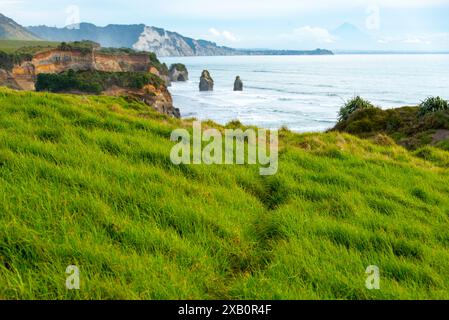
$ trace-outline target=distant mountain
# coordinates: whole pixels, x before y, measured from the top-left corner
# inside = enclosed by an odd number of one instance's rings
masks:
[[[367,34],[366,34],[358,28],[355,26],[351,24],[346,22],[334,30],[332,32],[333,35],[339,37],[343,39],[359,39],[359,40],[367,38]]]
[[[81,23],[78,27],[70,26],[61,28],[42,26],[29,27],[28,30],[47,40],[54,41],[73,41],[90,40],[99,43],[104,47],[123,47],[132,48],[138,50],[155,52],[159,56],[194,56],[217,55],[230,55],[235,54],[236,50],[229,48],[221,47],[212,42],[201,40],[197,40],[186,37],[174,32],[167,31],[161,28],[149,27],[142,24],[136,25],[110,25],[103,27],[99,27],[89,23]]]
[[[29,27],[28,30],[44,39],[51,41],[58,41],[63,42],[89,40],[99,43],[104,47],[114,47],[119,48],[124,47],[144,51],[151,51],[156,53],[159,57],[174,56],[207,56],[230,55],[285,55],[308,54],[332,54],[332,52],[324,50],[306,51],[256,50],[236,49],[220,46],[213,42],[202,40],[197,40],[183,36],[175,32],[167,31],[161,28],[151,27],[142,24],[136,25],[110,25],[103,27],[99,27],[89,23],[81,23],[80,25],[61,28],[42,26]]]
[[[77,26],[69,26],[62,28],[40,26],[28,27],[28,30],[44,39],[51,41],[65,42],[69,42],[85,40],[90,40],[99,43],[104,47],[109,47],[122,48],[120,47],[132,48],[139,38],[145,29],[145,25],[109,25],[105,27],[97,27],[96,25],[88,23],[82,23]]]
[[[42,40],[22,26],[17,23],[13,20],[7,17],[0,13],[0,40],[28,40],[26,41],[34,40]]]
[[[231,48],[218,46],[216,43],[204,40],[197,40],[183,36],[177,33],[164,30],[164,29],[152,27],[145,27],[137,41],[133,46],[134,49],[139,50],[156,52],[157,56],[204,56],[227,55],[233,55],[238,54],[236,50]]]

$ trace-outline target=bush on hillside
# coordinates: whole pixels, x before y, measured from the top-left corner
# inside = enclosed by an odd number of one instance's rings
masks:
[[[438,96],[436,97],[430,97],[425,100],[420,104],[419,109],[419,115],[421,116],[425,115],[429,113],[434,113],[440,111],[449,110],[449,106],[447,101]]]
[[[158,88],[164,84],[162,79],[150,73],[122,72],[81,71],[76,72],[70,69],[69,71],[58,74],[39,74],[37,79],[36,86],[36,91],[62,92],[78,91],[95,94],[98,94],[107,89],[113,86],[132,89],[141,89],[146,85],[152,85]]]
[[[92,41],[86,40],[82,40],[84,41],[78,41],[66,43],[67,42],[62,42],[57,48],[60,50],[64,51],[68,51],[77,50],[84,54],[86,54],[90,53],[96,48],[100,48],[100,44],[97,43]]]
[[[138,54],[138,52],[133,49],[129,48],[121,47],[123,48],[114,48],[108,47],[106,48],[102,48],[98,50],[99,53],[111,55],[123,55]]]
[[[13,69],[14,65],[19,65],[26,61],[31,61],[32,59],[32,55],[30,54],[16,52],[14,53],[8,53],[1,51],[0,52],[0,69],[4,69],[5,70],[10,71]]]
[[[363,109],[372,109],[376,107],[370,102],[361,98],[360,96],[357,96],[352,99],[346,102],[344,106],[340,109],[339,116],[339,122],[347,120],[355,111]]]
[[[148,54],[150,58],[150,60],[153,66],[159,71],[160,75],[165,75],[166,77],[169,73],[169,70],[166,64],[165,63],[161,63],[154,52],[146,52],[146,54]]]
[[[37,81],[35,86],[37,91],[62,92],[75,90],[88,93],[99,94],[103,89],[100,84],[89,81],[84,81],[77,77],[75,72],[71,70],[66,73],[56,74],[38,74]]]

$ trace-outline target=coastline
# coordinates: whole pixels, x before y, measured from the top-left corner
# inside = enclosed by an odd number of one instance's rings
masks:
[[[418,104],[429,96],[440,95],[444,98],[449,97],[449,89],[441,84],[449,80],[449,63],[446,55],[335,55],[333,56],[231,57],[207,57],[161,58],[169,65],[175,62],[180,62],[186,65],[189,71],[190,79],[188,83],[176,83],[169,89],[173,97],[175,106],[180,108],[183,117],[195,117],[201,120],[211,119],[216,122],[224,124],[237,119],[246,124],[275,129],[285,126],[296,132],[322,132],[336,124],[339,107],[347,100],[359,94],[382,108],[394,108]],[[216,83],[213,92],[198,93],[198,84],[200,75],[203,69],[209,70]],[[241,76],[244,86],[243,92],[236,93],[232,91],[234,79],[237,75]]]

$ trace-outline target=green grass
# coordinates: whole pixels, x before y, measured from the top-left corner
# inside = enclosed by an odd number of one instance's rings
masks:
[[[449,152],[431,147],[420,153],[408,151],[385,138],[375,142],[340,133],[295,134],[285,130],[280,132],[281,145],[278,175],[268,177],[259,176],[257,166],[173,166],[170,161],[170,133],[175,128],[191,126],[189,122],[171,119],[150,110],[145,105],[113,97],[57,95],[0,89],[0,298],[5,299],[412,299],[449,299]],[[381,291],[365,290],[365,270],[370,264],[379,266],[381,274]],[[66,267],[73,264],[79,266],[81,274],[81,291],[66,291]]]
[[[41,41],[34,41],[14,40],[0,40],[0,50],[9,53],[13,53],[19,50],[19,49],[35,47],[36,48],[44,49],[57,47],[60,43],[59,42]]]

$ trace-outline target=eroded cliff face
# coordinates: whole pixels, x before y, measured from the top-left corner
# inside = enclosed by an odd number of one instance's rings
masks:
[[[37,75],[43,73],[60,73],[70,69],[77,71],[95,70],[109,72],[150,72],[160,76],[159,72],[152,66],[149,56],[142,54],[126,54],[120,55],[99,53],[94,50],[90,52],[84,52],[77,50],[66,51],[66,50],[53,49],[43,52],[37,53],[33,58],[31,62],[25,62],[19,66],[15,66],[12,73],[15,78],[20,78],[34,83]]]
[[[132,47],[137,50],[148,51],[155,52],[159,57],[168,56],[203,56],[226,55],[237,55],[237,50],[230,48],[219,46],[215,43],[203,40],[197,40],[185,37],[177,33],[158,28],[146,26],[136,42]]]
[[[153,108],[159,112],[176,118],[180,118],[181,114],[179,109],[174,107],[172,98],[170,93],[166,87],[157,88],[152,85],[148,85],[141,89],[126,89],[117,87],[113,87],[104,92],[106,95],[117,96],[121,96],[126,95],[153,107]]]
[[[158,87],[150,86],[146,86],[142,89],[138,90],[125,88],[111,88],[105,91],[104,94],[123,95],[131,95],[151,106],[161,113],[176,117],[180,116],[178,109],[174,108],[172,98],[167,88],[169,84],[169,78],[165,75],[161,75],[159,71],[153,66],[149,55],[141,54],[106,54],[93,50],[88,52],[80,50],[69,50],[53,49],[35,54],[31,61],[25,62],[20,65],[15,65],[11,72],[1,70],[0,75],[0,84],[18,90],[35,90],[35,83],[38,75],[42,73],[61,73],[69,70],[80,71],[94,70],[108,72],[148,72],[156,75],[164,80],[167,85]]]
[[[11,72],[5,71],[7,70],[0,69],[0,85],[2,85],[16,90],[20,90],[21,88],[17,82],[14,78]]]
[[[72,69],[76,71],[83,70],[89,70],[93,68],[94,60],[93,53],[84,53],[80,51],[66,51],[56,49],[38,53],[34,56],[31,62],[34,66],[34,71],[36,76],[41,73],[58,73]]]
[[[96,53],[94,56],[94,70],[113,72],[153,72],[158,70],[151,66],[151,61],[149,57],[150,56],[138,54],[134,55],[111,55]]]

